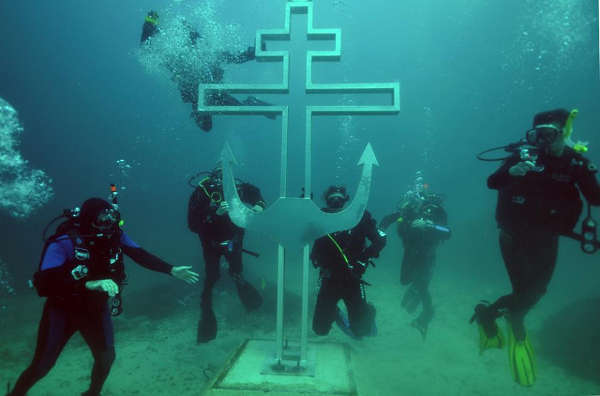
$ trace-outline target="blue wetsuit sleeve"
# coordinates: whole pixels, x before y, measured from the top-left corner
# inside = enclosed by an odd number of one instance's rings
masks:
[[[509,169],[514,165],[521,161],[519,155],[513,155],[505,160],[501,167],[488,177],[487,181],[487,185],[489,189],[494,189],[498,190],[503,188],[510,184],[510,183],[513,178],[509,173]]]
[[[40,266],[40,270],[42,271],[62,266],[69,258],[73,252],[73,246],[71,240],[67,237],[60,237],[54,242],[50,244],[46,250]]]
[[[73,245],[69,237],[65,236],[59,238],[47,246],[40,266],[40,270],[34,274],[33,282],[39,295],[44,297],[57,296],[67,296],[75,294],[80,294],[86,292],[85,283],[86,279],[74,279],[71,273],[72,267],[66,264],[71,260],[74,254],[74,250]]]
[[[124,232],[122,232],[121,235],[120,241],[121,245],[126,246],[132,248],[139,248],[140,246],[136,243]]]

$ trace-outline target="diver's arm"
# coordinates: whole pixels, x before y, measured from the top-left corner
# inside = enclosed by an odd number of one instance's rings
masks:
[[[591,205],[597,206],[600,205],[600,185],[597,178],[597,168],[593,163],[589,162],[586,165],[587,168],[583,174],[576,183],[587,201]]]
[[[189,284],[197,283],[199,279],[199,275],[191,270],[192,266],[173,266],[161,259],[148,252],[139,246],[123,233],[122,232],[121,241],[121,245],[125,254],[134,260],[138,264],[143,267],[153,271],[168,274]]]
[[[188,219],[188,228],[193,232],[199,233],[200,229],[200,224],[202,220],[205,215],[206,209],[208,206],[208,198],[200,186],[195,189],[195,190],[190,197],[188,204],[187,221]]]
[[[385,247],[387,240],[387,236],[384,232],[377,228],[375,220],[371,216],[367,211],[365,213],[367,217],[363,226],[365,229],[365,235],[371,244],[363,252],[362,259],[365,260],[378,257],[381,250]]]
[[[441,241],[448,240],[451,236],[451,230],[448,226],[447,216],[447,212],[442,208],[441,209],[439,223],[435,224],[433,228],[434,228],[437,233],[438,236]]]
[[[517,157],[513,156],[506,160],[503,164],[498,170],[488,177],[487,182],[488,188],[493,189],[499,189],[509,184],[511,180],[511,176],[509,170],[512,166],[517,164],[519,162]]]
[[[411,225],[415,218],[413,212],[409,210],[405,209],[401,209],[398,213],[400,214],[396,220],[397,228],[397,232],[400,237],[404,240],[404,239],[413,229]]]
[[[121,245],[123,249],[123,252],[139,265],[150,270],[167,274],[171,274],[173,266],[142,248],[134,242],[124,233],[122,233],[121,240]]]
[[[40,266],[40,270],[35,273],[33,282],[39,295],[44,297],[55,296],[63,296],[82,293],[85,291],[85,278],[79,279],[75,279],[71,273],[71,268],[67,268],[65,264],[68,260],[73,250],[72,243],[69,238],[65,236],[66,239],[58,240],[48,245]]]
[[[314,268],[316,268],[320,267],[320,262],[319,257],[323,254],[321,253],[322,251],[323,241],[325,237],[321,237],[314,242],[309,256]]]
[[[259,206],[262,210],[266,208],[266,204],[258,187],[248,183],[244,183],[240,186],[241,194],[241,198],[243,202],[251,206],[256,211]]]
[[[401,217],[401,213],[399,212],[395,212],[383,217],[383,218],[379,224],[379,228],[383,230],[386,230],[392,223],[397,222],[397,220]]]

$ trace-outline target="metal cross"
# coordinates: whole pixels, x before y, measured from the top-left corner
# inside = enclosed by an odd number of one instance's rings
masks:
[[[229,214],[233,222],[238,226],[266,234],[278,243],[278,286],[276,355],[274,367],[289,371],[283,361],[283,278],[286,250],[303,250],[302,315],[300,349],[297,366],[301,368],[307,368],[308,296],[309,244],[317,238],[331,232],[352,228],[360,221],[367,204],[371,183],[372,166],[378,164],[370,144],[367,145],[358,163],[363,166],[362,174],[355,197],[347,208],[338,213],[323,213],[311,199],[311,144],[313,115],[395,114],[400,111],[400,94],[398,82],[380,83],[312,83],[312,64],[317,61],[339,61],[341,54],[341,29],[318,29],[313,26],[313,3],[309,1],[287,1],[284,28],[258,30],[256,34],[256,59],[261,60],[282,62],[282,81],[274,84],[200,84],[198,111],[214,114],[243,115],[277,114],[281,120],[281,154],[280,197],[262,213],[255,213],[244,205],[238,195],[232,168],[236,161],[228,145],[224,149],[222,155],[224,196],[230,206]],[[390,95],[390,103],[382,105],[307,105],[305,111],[305,198],[287,197],[287,166],[289,109],[287,105],[260,106],[212,106],[205,103],[206,96],[217,91],[236,93],[289,94],[289,73],[290,59],[288,50],[261,50],[261,43],[271,40],[290,40],[292,14],[307,14],[307,40],[334,40],[333,50],[308,50],[306,54],[305,94],[352,93],[384,93]]]

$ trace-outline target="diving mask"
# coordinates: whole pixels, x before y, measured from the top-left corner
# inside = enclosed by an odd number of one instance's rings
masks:
[[[526,139],[528,144],[535,146],[548,146],[553,144],[563,133],[562,129],[553,124],[540,124],[526,132]]]
[[[91,224],[93,228],[101,232],[107,234],[113,232],[118,227],[120,220],[120,216],[119,212],[114,209],[105,209],[99,213],[95,220]]]
[[[342,207],[348,199],[348,196],[339,191],[335,191],[328,195],[326,200],[327,206],[331,208],[338,209]]]

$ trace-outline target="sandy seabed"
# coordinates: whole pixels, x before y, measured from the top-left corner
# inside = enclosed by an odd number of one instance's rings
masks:
[[[329,335],[318,340],[349,343],[351,349],[354,376],[360,396],[415,395],[587,395],[600,393],[600,373],[595,377],[578,376],[538,353],[538,380],[532,388],[524,388],[514,383],[509,371],[506,350],[490,350],[480,355],[478,349],[478,334],[476,326],[468,323],[475,302],[472,296],[491,292],[459,281],[435,281],[431,286],[436,312],[425,341],[417,331],[409,326],[412,316],[400,310],[398,306],[405,288],[381,275],[370,279],[374,285],[368,288],[368,297],[377,307],[378,336],[353,341],[334,326]],[[263,308],[253,314],[244,312],[230,284],[215,290],[215,309],[219,323],[219,331],[216,341],[201,345],[196,344],[196,329],[199,313],[197,289],[177,288],[170,283],[126,295],[124,314],[114,320],[117,357],[103,391],[103,396],[142,395],[198,395],[241,343],[247,338],[274,338],[274,302],[266,298]],[[13,299],[11,307],[1,313],[0,384],[13,383],[32,357],[43,300],[30,295]],[[53,370],[30,391],[31,396],[78,395],[87,388],[92,362],[92,355],[80,336],[76,334],[67,345]],[[542,352],[548,348],[536,341],[536,333],[541,331],[550,304],[546,304],[527,319],[534,348]],[[288,311],[289,329],[297,326],[297,305]],[[275,289],[267,287],[264,292],[267,298]],[[459,291],[472,286],[468,293]]]

